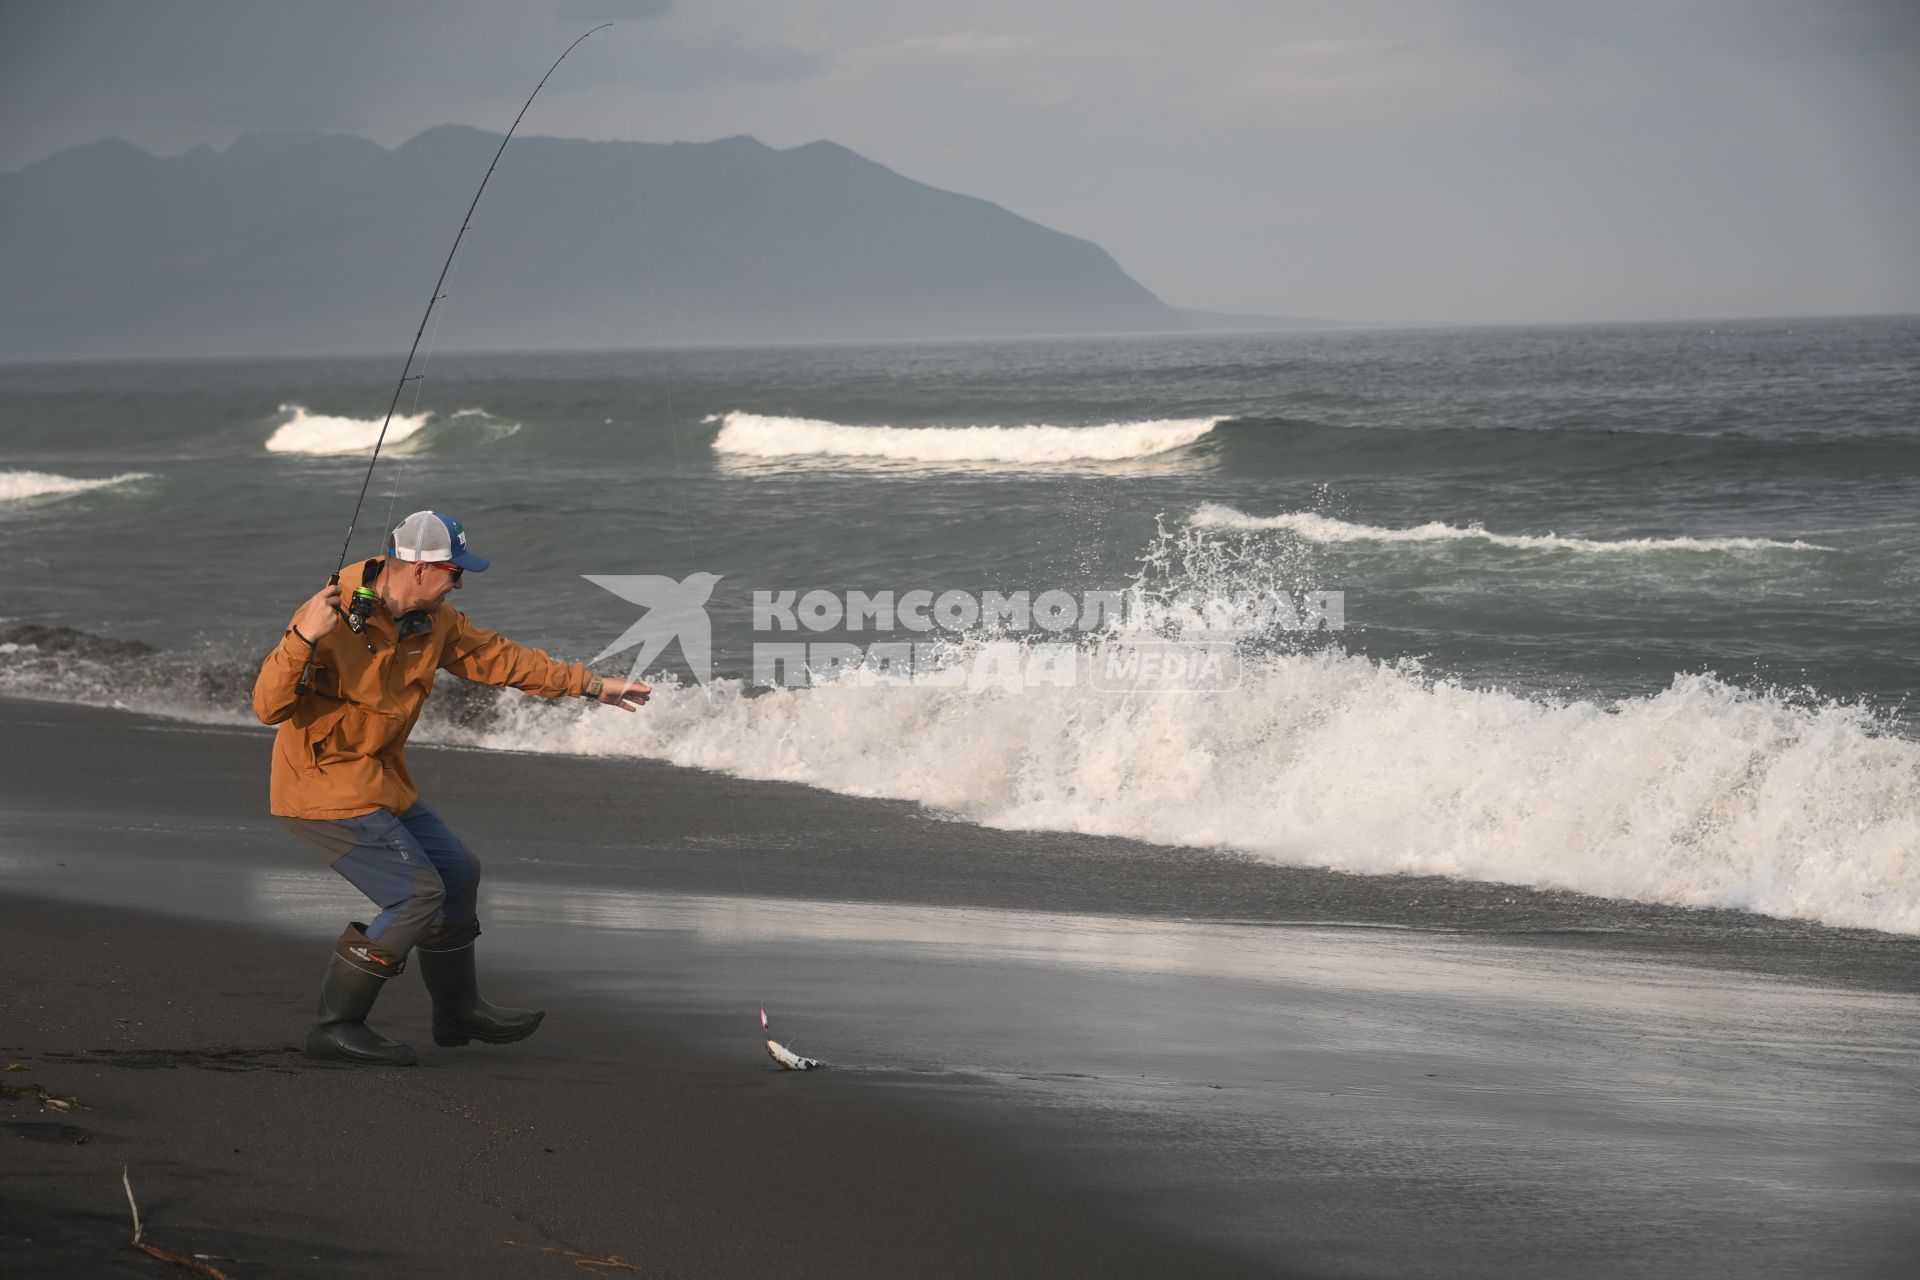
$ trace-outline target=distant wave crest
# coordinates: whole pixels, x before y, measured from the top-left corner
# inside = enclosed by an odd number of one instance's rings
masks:
[[[151,478],[151,473],[141,472],[123,473],[103,478],[77,478],[46,472],[26,470],[0,471],[0,503],[47,497],[58,497],[97,490]]]
[[[364,419],[314,413],[299,404],[282,404],[278,410],[285,418],[264,444],[268,452],[315,456],[369,453],[380,436],[381,418]],[[415,415],[395,414],[387,429],[384,448],[399,452],[411,452],[430,447],[441,428],[428,429],[435,414],[426,411]],[[505,436],[518,431],[518,424],[501,422],[484,409],[468,408],[453,412],[445,428],[446,432],[482,432],[481,438]]]
[[[859,426],[812,419],[729,412],[723,416],[713,447],[718,454],[750,458],[802,457],[806,456],[929,464],[996,462],[1014,464],[1040,464],[1141,459],[1183,448],[1209,434],[1220,418],[1166,419],[1077,427],[1048,425],[923,427]]]
[[[269,452],[324,456],[369,452],[379,438],[382,419],[364,419],[312,413],[298,404],[282,404],[278,411],[288,418],[276,428],[264,445]],[[412,416],[396,414],[387,430],[387,444],[396,444],[409,438],[422,429],[433,415],[424,413]]]
[[[1457,526],[1435,521],[1408,528],[1393,529],[1345,521],[1311,512],[1291,512],[1270,516],[1253,516],[1223,504],[1205,503],[1190,518],[1195,526],[1248,531],[1286,531],[1315,543],[1375,542],[1380,543],[1422,543],[1472,541],[1513,549],[1549,549],[1588,553],[1632,553],[1658,551],[1742,551],[1763,550],[1830,551],[1834,549],[1798,540],[1786,541],[1755,537],[1686,537],[1603,539],[1568,537],[1553,533],[1534,535],[1493,533],[1476,524]]]

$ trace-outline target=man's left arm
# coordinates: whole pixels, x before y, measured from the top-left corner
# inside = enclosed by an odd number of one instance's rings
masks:
[[[440,668],[463,678],[484,684],[511,687],[542,697],[593,696],[604,702],[630,701],[645,703],[651,689],[643,683],[596,677],[582,664],[558,662],[542,651],[520,646],[496,632],[476,627],[458,610],[450,610],[455,620],[454,632],[441,659]]]

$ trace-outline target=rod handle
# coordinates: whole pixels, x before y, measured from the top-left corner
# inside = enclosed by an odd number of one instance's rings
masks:
[[[296,697],[304,697],[311,692],[312,687],[310,678],[314,662],[313,651],[310,647],[310,652],[301,674],[296,684]],[[329,576],[329,585],[338,585],[340,573],[336,571]]]

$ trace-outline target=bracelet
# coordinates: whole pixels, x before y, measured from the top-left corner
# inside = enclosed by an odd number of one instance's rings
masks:
[[[596,675],[591,677],[588,685],[582,696],[591,699],[599,699],[604,691],[604,681],[602,677]]]
[[[297,638],[307,644],[310,649],[317,648],[316,642],[306,637],[298,631],[297,627],[290,624],[289,631]]]

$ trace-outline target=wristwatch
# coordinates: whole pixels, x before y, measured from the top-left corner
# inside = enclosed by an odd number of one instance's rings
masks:
[[[583,696],[589,699],[597,700],[601,697],[605,687],[603,678],[597,675],[591,677]]]

